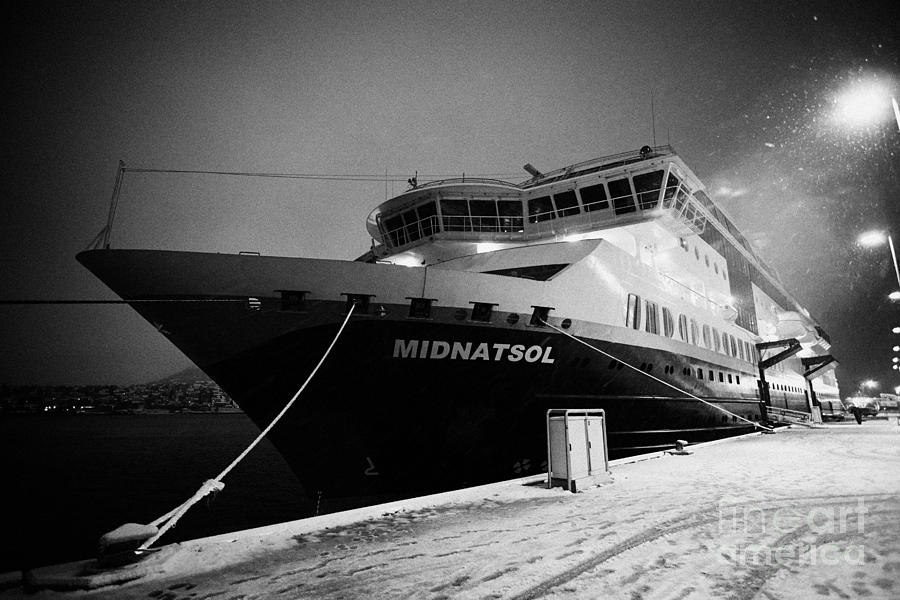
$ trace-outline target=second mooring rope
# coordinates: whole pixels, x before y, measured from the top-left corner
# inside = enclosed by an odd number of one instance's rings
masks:
[[[652,375],[588,343],[561,329],[543,320],[540,321],[552,329],[601,354],[619,362],[631,369],[671,388],[689,397],[699,401],[725,413],[755,426],[764,430],[772,432],[773,428],[766,427],[754,421],[745,418],[707,401],[694,395]]]
[[[149,524],[151,526],[156,527],[164,523],[155,535],[147,540],[139,547],[138,551],[146,550],[171,528],[187,511],[194,504],[210,493],[219,491],[225,487],[222,480],[265,436],[278,422],[295,402],[315,375],[340,337],[350,318],[356,306],[354,302],[350,307],[346,316],[335,336],[316,366],[303,384],[279,413],[251,444],[220,473],[215,478],[205,481],[193,496],[184,503]]]

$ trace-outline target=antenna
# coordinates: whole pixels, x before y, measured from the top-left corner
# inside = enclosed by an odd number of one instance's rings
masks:
[[[651,89],[651,114],[652,134],[653,146],[656,147],[656,139],[655,120],[655,116],[654,95]]]

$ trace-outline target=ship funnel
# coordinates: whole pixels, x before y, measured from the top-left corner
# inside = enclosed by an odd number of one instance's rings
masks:
[[[525,170],[535,178],[541,177],[544,175],[539,171],[532,165],[529,163],[523,166],[524,170]]]

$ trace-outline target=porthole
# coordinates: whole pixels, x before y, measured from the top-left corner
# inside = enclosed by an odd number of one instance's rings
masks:
[[[510,313],[507,318],[506,320],[509,325],[513,325],[517,324],[520,318],[518,313]]]
[[[455,319],[461,321],[466,319],[467,317],[467,311],[464,309],[460,308],[455,311],[454,316]]]
[[[561,328],[564,329],[568,329],[570,328],[572,323],[571,319],[567,318],[565,318],[561,323]]]

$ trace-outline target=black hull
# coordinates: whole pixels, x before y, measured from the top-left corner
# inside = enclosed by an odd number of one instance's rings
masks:
[[[447,490],[541,472],[546,468],[546,411],[551,408],[603,408],[606,412],[611,457],[671,447],[678,438],[698,442],[753,431],[753,427],[611,360],[562,335],[545,329],[524,332],[429,323],[365,320],[351,322],[325,364],[270,437],[310,492],[320,491],[327,496],[402,496]],[[204,369],[236,400],[259,427],[265,427],[302,384],[336,332],[337,325],[295,331]],[[552,363],[499,360],[430,359],[393,357],[395,340],[425,339],[465,342],[550,347]],[[688,376],[674,377],[685,368],[684,358],[652,350],[591,341],[595,345],[631,364],[651,364],[660,377],[668,364],[674,374],[665,378],[750,420],[761,420],[760,408],[748,381],[743,397],[710,397],[708,386]]]

